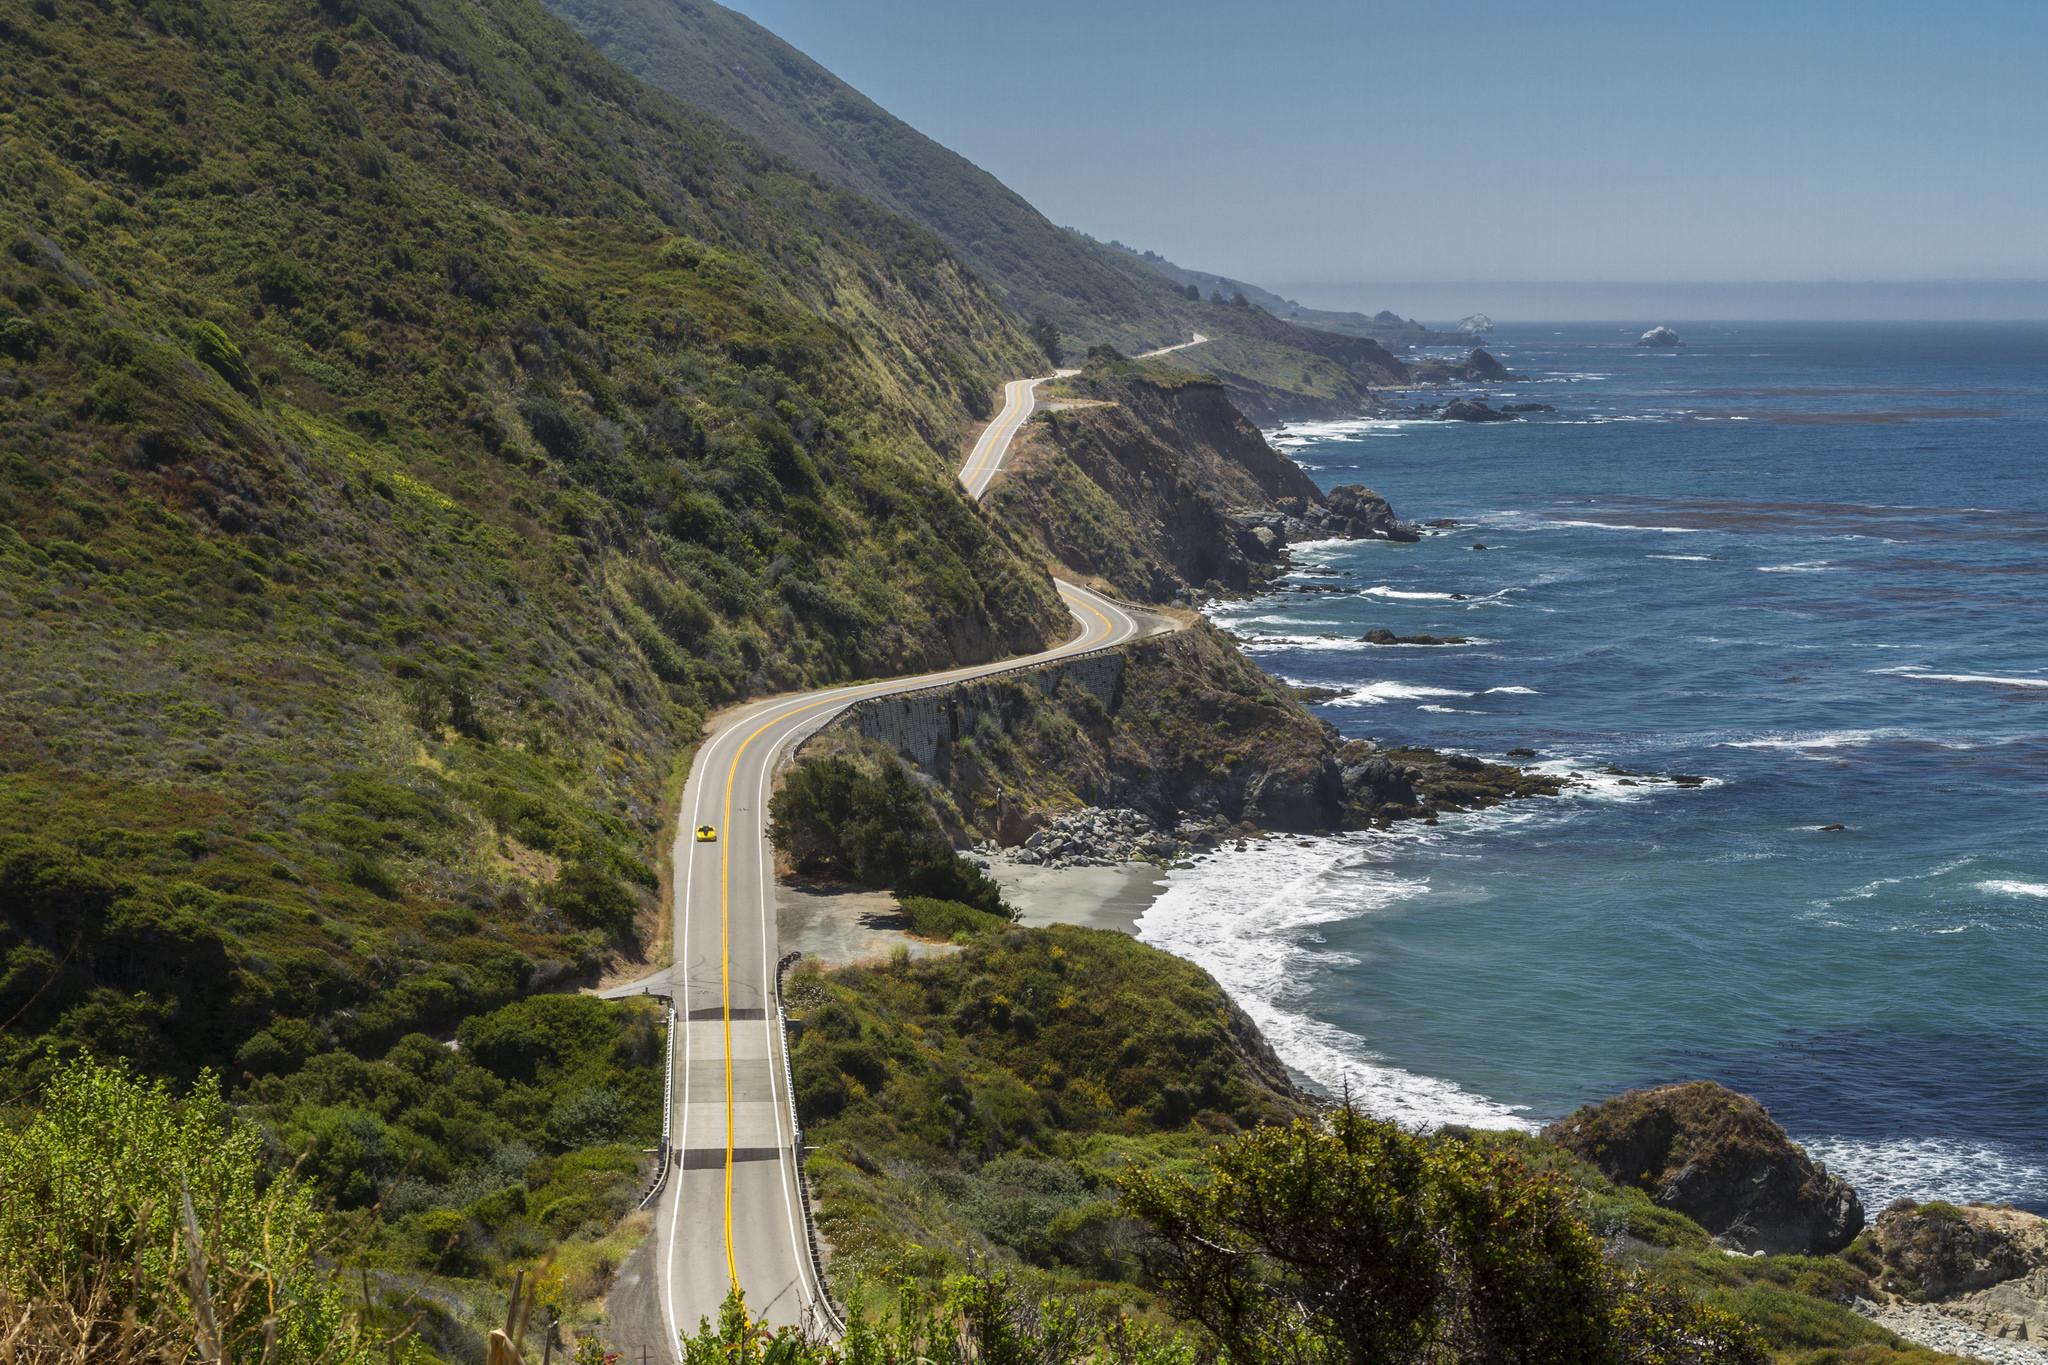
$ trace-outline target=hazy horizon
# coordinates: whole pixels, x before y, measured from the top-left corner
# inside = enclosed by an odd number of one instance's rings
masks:
[[[1433,6],[1274,0],[1257,7],[1228,0],[1051,0],[1009,9],[929,0],[736,0],[732,3],[906,121],[996,175],[1054,221],[1301,297],[1311,282],[1390,281],[1369,305],[1442,317],[1432,280],[1870,280],[1912,290],[1921,281],[2048,280],[2048,178],[2026,168],[2048,165],[2048,6],[2003,0],[1955,10],[1743,0],[1703,8],[1576,0],[1541,9],[1488,0]],[[2010,315],[1994,298],[1958,296],[1963,318]],[[1687,311],[1653,293],[1624,314]],[[1462,311],[1524,311],[1480,297]]]
[[[1251,281],[1309,307],[1377,312],[1386,309],[1427,323],[1446,324],[1482,312],[1500,322],[1728,323],[1755,322],[2048,323],[2048,280],[1851,282],[1843,281],[1730,281],[1718,282],[1596,281],[1416,281],[1411,282]],[[1177,262],[1194,270],[1209,268],[1193,262]]]

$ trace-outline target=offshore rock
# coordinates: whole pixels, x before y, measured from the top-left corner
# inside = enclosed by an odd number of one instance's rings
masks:
[[[1294,503],[1282,506],[1290,513],[1289,530],[1298,539],[1380,539],[1406,543],[1419,541],[1421,533],[1419,528],[1397,517],[1386,499],[1367,487],[1355,484],[1338,486],[1328,491],[1321,504]]]
[[[1403,636],[1385,628],[1374,628],[1359,638],[1361,642],[1373,645],[1399,645],[1440,646],[1461,645],[1469,643],[1469,637],[1459,636],[1439,636],[1425,633]]]
[[[1412,362],[1409,368],[1411,383],[1436,384],[1454,382],[1481,383],[1516,379],[1521,377],[1512,373],[1495,357],[1483,348],[1475,346],[1462,361],[1426,360]]]
[[[1545,1130],[1545,1135],[1596,1166],[1611,1179],[1646,1191],[1656,1203],[1691,1217],[1732,1250],[1778,1254],[1829,1254],[1847,1246],[1864,1225],[1864,1212],[1854,1188],[1810,1159],[1757,1101],[1709,1081],[1631,1092],[1579,1110]]]
[[[1682,348],[1686,344],[1680,336],[1669,327],[1660,325],[1652,328],[1642,334],[1633,345],[1640,347],[1672,349]]]
[[[1514,416],[1494,409],[1482,401],[1462,399],[1448,404],[1439,415],[1442,420],[1470,422],[1496,422],[1517,420]]]

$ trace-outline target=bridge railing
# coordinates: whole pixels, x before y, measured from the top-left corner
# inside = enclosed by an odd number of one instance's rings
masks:
[[[785,1097],[790,1120],[796,1180],[812,1274],[818,1290],[815,1306],[832,1336],[838,1338],[845,1335],[844,1311],[832,1299],[825,1276],[822,1246],[817,1230],[805,1161],[805,1148],[796,1099],[789,1049],[789,1018],[783,991],[784,980],[790,967],[803,956],[798,951],[782,955],[776,968],[775,986]]]
[[[636,1205],[637,1209],[645,1209],[651,1205],[664,1188],[672,1162],[673,1145],[672,1140],[673,1105],[677,1011],[674,997],[666,997],[664,1085],[660,1144],[657,1153],[657,1164],[648,1187]]]

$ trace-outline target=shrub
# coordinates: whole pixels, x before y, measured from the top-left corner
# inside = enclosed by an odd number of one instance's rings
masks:
[[[122,1070],[86,1058],[69,1064],[53,1077],[38,1111],[17,1127],[0,1129],[0,1306],[36,1323],[34,1346],[48,1349],[59,1331],[77,1345],[64,1359],[185,1359],[199,1329],[193,1302],[204,1302],[217,1327],[220,1359],[319,1360],[344,1365],[388,1360],[384,1345],[371,1341],[344,1309],[345,1298],[314,1264],[324,1245],[323,1223],[304,1184],[263,1170],[263,1140],[253,1126],[231,1118],[212,1076],[204,1076],[183,1100]],[[202,1244],[204,1270],[191,1252],[195,1230]],[[415,1342],[402,1358],[419,1360]]]
[[[840,876],[865,885],[890,888],[919,897],[949,900],[993,916],[1009,917],[998,885],[978,868],[957,855],[915,780],[893,757],[871,771],[836,755],[802,764],[790,774],[771,802],[774,842],[789,854],[800,872]]]
[[[1634,1333],[1631,1358],[1762,1363],[1762,1343],[1737,1325],[1677,1297],[1651,1306],[1605,1267],[1591,1232],[1572,1214],[1573,1194],[1559,1177],[1532,1171],[1513,1154],[1449,1139],[1427,1141],[1360,1114],[1347,1104],[1323,1120],[1261,1127],[1217,1149],[1200,1179],[1132,1170],[1123,1181],[1125,1207],[1153,1230],[1146,1264],[1180,1315],[1203,1325],[1232,1359],[1309,1358],[1412,1360],[1437,1350],[1455,1359],[1522,1362],[1617,1360],[1623,1338]],[[1709,1355],[1697,1343],[1712,1336],[1723,1344]]]
[[[899,898],[899,907],[912,932],[922,937],[947,940],[980,933],[1003,927],[1010,922],[1005,918],[956,901],[917,896]]]

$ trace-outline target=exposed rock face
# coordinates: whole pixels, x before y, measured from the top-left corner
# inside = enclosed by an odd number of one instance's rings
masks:
[[[1268,582],[1279,570],[1289,538],[1367,538],[1414,540],[1419,534],[1395,517],[1383,498],[1363,488],[1338,489],[1326,496],[1298,465],[1273,447],[1232,405],[1228,393],[1214,382],[1125,373],[1103,363],[1068,381],[1077,406],[1049,412],[1025,428],[986,503],[998,520],[1038,541],[1053,559],[1084,576],[1100,576],[1124,593],[1144,601],[1192,600],[1217,590],[1242,591]]]
[[[1811,1160],[1757,1102],[1709,1081],[1628,1093],[1578,1111],[1546,1130],[1547,1136],[1595,1165],[1613,1180],[1645,1190],[1656,1203],[1691,1217],[1733,1250],[1779,1254],[1827,1254],[1847,1246],[1865,1224],[1860,1200],[1848,1183]]]
[[[1288,515],[1290,532],[1298,539],[1338,538],[1357,539],[1380,539],[1409,543],[1420,540],[1420,529],[1396,516],[1387,500],[1369,488],[1356,484],[1334,487],[1318,501],[1283,499],[1280,509]]]
[[[1673,349],[1681,348],[1686,344],[1681,337],[1669,327],[1659,325],[1652,328],[1642,334],[1634,344],[1638,347]]]
[[[1878,1217],[1872,1231],[1885,1265],[1883,1288],[1921,1300],[1942,1299],[1987,1288],[2048,1267],[2048,1221],[2017,1210],[1979,1205],[1960,1206],[1941,1202],[1918,1205],[1902,1199],[1887,1207]]]
[[[1516,420],[1514,415],[1496,410],[1482,401],[1461,399],[1448,404],[1439,415],[1444,420],[1471,422],[1495,422]]]
[[[949,796],[954,832],[1015,844],[1050,826],[1058,833],[1031,850],[1042,858],[1118,857],[1167,833],[1184,845],[1243,828],[1299,832],[1353,829],[1560,792],[1561,779],[1463,756],[1346,741],[1205,624],[1105,654],[950,687],[857,703],[804,745],[804,753],[823,752],[845,739],[882,743],[911,762]]]
[[[1510,371],[1484,348],[1475,347],[1468,355],[1465,367],[1469,374],[1476,379],[1488,380],[1505,379],[1510,377]]]

